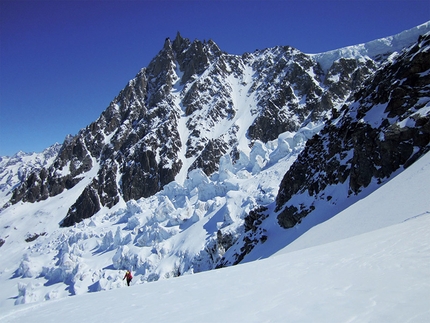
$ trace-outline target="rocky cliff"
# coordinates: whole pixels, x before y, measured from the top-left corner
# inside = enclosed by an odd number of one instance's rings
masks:
[[[380,184],[387,180],[397,171],[408,166],[429,150],[430,136],[429,96],[430,92],[430,34],[426,34],[415,44],[375,73],[340,111],[340,115],[328,121],[320,134],[308,142],[306,148],[282,180],[277,200],[277,211],[281,211],[278,216],[279,224],[286,228],[292,227],[304,216],[312,211],[312,206],[299,209],[295,206],[288,203],[294,195],[306,192],[316,199],[331,199],[324,192],[328,186],[347,183],[347,196],[359,193],[373,182]]]
[[[318,122],[330,117],[335,110],[377,69],[381,62],[369,57],[343,58],[334,62],[325,73],[316,59],[293,48],[282,46],[237,56],[222,52],[214,42],[189,41],[178,34],[174,41],[166,39],[163,48],[147,67],[142,69],[125,87],[95,122],[64,142],[55,161],[48,167],[37,169],[26,177],[14,191],[10,203],[40,201],[72,188],[93,170],[98,171],[72,206],[61,225],[69,226],[93,215],[103,207],[111,207],[121,200],[127,201],[151,196],[175,179],[184,179],[190,170],[200,168],[207,176],[218,170],[220,157],[229,153],[234,161],[239,157],[240,151],[249,150],[255,141],[269,142],[285,131],[296,131],[311,122]]]
[[[163,47],[156,57],[130,81],[97,120],[74,136],[66,139],[53,163],[27,174],[13,191],[10,203],[41,201],[73,187],[92,172],[96,172],[77,200],[71,205],[61,225],[69,226],[93,215],[103,207],[112,207],[121,200],[127,201],[153,195],[174,180],[183,181],[189,171],[198,168],[208,175],[218,170],[220,157],[229,153],[234,163],[239,157],[241,151],[248,151],[256,141],[268,142],[287,130],[294,132],[312,122],[322,122],[329,119],[336,120],[339,113],[343,116],[350,114],[349,109],[340,109],[352,93],[362,100],[371,100],[362,85],[370,77],[374,85],[385,78],[384,74],[373,75],[388,56],[349,56],[334,60],[329,67],[321,65],[317,57],[305,54],[291,47],[281,46],[239,56],[225,53],[213,42],[189,41],[178,33],[175,40],[166,39]],[[396,88],[390,109],[395,114],[404,101],[406,84]],[[369,176],[354,168],[351,189],[354,193],[367,181]],[[283,187],[278,198],[279,210],[292,193]],[[304,180],[294,180],[294,187],[302,187]],[[386,88],[379,88],[382,96],[387,96]],[[334,161],[332,167],[338,169]],[[367,107],[374,103],[369,101]]]
[[[321,223],[383,184],[407,167],[430,150],[430,32],[418,38],[416,43],[406,49],[398,55],[391,55],[377,71],[365,80],[342,106],[334,112],[321,131],[308,141],[304,149],[282,179],[274,208],[274,213],[280,226],[286,229],[294,227],[306,217],[313,217],[313,223]],[[239,240],[234,249],[219,262],[218,267],[239,263],[257,245],[264,242],[268,238],[262,223],[270,214],[266,207],[262,206],[250,212],[245,221],[245,233]],[[344,64],[340,59],[338,67]]]

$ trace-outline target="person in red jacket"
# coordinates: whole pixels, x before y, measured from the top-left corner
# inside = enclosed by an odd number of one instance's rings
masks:
[[[127,270],[123,279],[123,280],[126,279],[128,287],[129,285],[130,287],[130,283],[133,277],[131,273],[131,271]]]

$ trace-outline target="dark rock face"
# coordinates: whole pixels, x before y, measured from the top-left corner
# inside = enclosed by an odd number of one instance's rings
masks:
[[[221,157],[227,152],[228,148],[227,144],[221,140],[210,140],[194,163],[191,165],[190,170],[198,168],[202,169],[207,176],[215,172],[218,168],[218,162]]]
[[[248,130],[248,134],[251,139],[258,139],[266,142],[277,138],[280,133],[287,131],[295,131],[306,122],[319,120],[327,110],[322,108],[321,100],[324,91],[322,87],[323,72],[317,63],[308,56],[290,47],[278,47],[269,52],[265,51],[256,57],[252,63],[253,68],[257,71],[257,76],[251,88],[259,91],[257,105],[261,108],[254,122]],[[276,89],[271,85],[279,83]],[[305,104],[299,101],[305,97]],[[307,120],[310,113],[315,114]],[[314,79],[311,75],[315,75]]]
[[[18,188],[14,190],[11,199],[12,204],[16,203],[20,201],[31,202],[31,203],[47,199],[50,196],[54,196],[60,194],[65,189],[70,189],[80,181],[79,177],[74,178],[70,175],[62,177],[59,177],[54,174],[48,173],[53,170],[43,168],[42,169],[33,171],[21,184]]]
[[[359,64],[342,59],[334,63],[327,74],[325,84],[334,90],[325,94],[333,98],[342,94],[345,89],[362,83],[350,97],[340,109],[332,109],[331,119],[327,120],[325,126],[318,135],[307,141],[305,148],[284,176],[276,199],[275,214],[279,225],[284,229],[292,228],[307,216],[318,217],[337,204],[330,192],[335,188],[342,188],[345,192],[345,196],[336,196],[344,201],[353,196],[359,195],[371,184],[378,185],[388,180],[403,168],[407,167],[430,149],[430,116],[428,111],[430,79],[430,33],[420,37],[417,44],[404,51],[393,61],[387,62],[375,73],[366,78],[355,69]],[[268,214],[264,207],[258,207],[245,218],[244,233],[218,262],[217,268],[240,263],[255,247],[270,238],[264,230],[263,223]],[[346,75],[344,83],[330,82],[337,68],[340,72],[336,78]],[[374,65],[368,62],[363,65],[364,74],[370,71]],[[355,82],[355,77],[361,81]]]
[[[240,246],[238,249],[230,259],[234,259],[233,263],[226,259],[222,258],[218,261],[216,268],[220,268],[228,266],[233,265],[239,264],[244,258],[248,254],[249,254],[258,243],[264,243],[267,239],[266,230],[261,228],[260,226],[267,217],[267,207],[261,206],[251,211],[245,218],[244,221],[245,221],[244,226],[245,233],[246,234],[242,235]]]
[[[163,47],[146,68],[142,69],[125,87],[95,122],[83,129],[75,136],[66,139],[52,166],[35,170],[26,176],[14,191],[10,203],[39,201],[62,193],[66,189],[70,189],[85,178],[88,184],[78,199],[70,208],[61,225],[68,226],[90,217],[103,206],[111,207],[122,200],[126,201],[150,196],[158,192],[181,172],[199,168],[208,176],[218,170],[220,157],[228,153],[232,156],[238,156],[238,133],[247,133],[250,147],[257,140],[264,142],[275,139],[284,131],[295,131],[310,122],[321,121],[340,113],[333,108],[344,102],[381,64],[368,58],[354,59],[340,59],[325,73],[314,58],[290,47],[277,47],[238,56],[222,52],[214,42],[189,41],[178,34],[175,40],[166,39]],[[405,98],[400,89],[392,93],[398,98],[387,109],[397,114],[402,109]],[[368,180],[370,174],[360,173],[355,176],[357,183],[350,187],[354,191]],[[241,124],[238,120],[244,111],[250,115],[250,124]],[[409,73],[414,66],[402,70],[403,74]],[[426,57],[422,57],[419,64],[426,65]],[[415,134],[417,140],[425,141],[419,134]],[[190,165],[189,169],[182,170],[185,164]],[[249,106],[239,106],[246,101]],[[184,163],[184,158],[192,161]],[[357,136],[356,141],[364,139]],[[334,160],[331,167],[336,168]]]
[[[367,79],[368,75],[374,72],[377,67],[374,61],[370,60],[365,60],[364,62],[353,59],[342,58],[337,61],[335,61],[329,70],[323,83],[330,88],[330,94],[334,97],[342,98],[350,91],[359,88],[363,82]]]
[[[283,178],[276,201],[279,224],[285,228],[290,228],[312,211],[311,206],[300,209],[293,205],[288,204],[294,195],[308,191],[309,196],[317,197],[328,185],[334,185],[348,181],[349,195],[358,194],[373,181],[381,183],[402,167],[406,168],[430,149],[430,117],[424,108],[430,102],[428,97],[430,82],[430,76],[428,72],[430,68],[430,35],[421,38],[420,42],[398,57],[396,61],[380,69],[354,96],[354,100],[345,107],[338,118],[330,120],[319,135],[308,141],[305,149]]]
[[[97,191],[90,186],[87,186],[74,205],[70,208],[68,213],[66,217],[65,217],[60,225],[64,227],[71,226],[74,224],[92,216],[94,214],[100,210],[100,203],[98,197]]]

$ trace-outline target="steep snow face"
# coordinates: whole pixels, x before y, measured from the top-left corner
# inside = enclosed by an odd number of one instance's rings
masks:
[[[430,21],[395,35],[380,39],[375,40],[365,43],[317,54],[313,54],[314,59],[319,63],[324,71],[327,71],[335,61],[341,58],[347,59],[361,57],[368,57],[373,59],[380,60],[389,56],[396,52],[398,52],[416,42],[420,36],[428,32],[430,28]]]
[[[199,272],[250,259],[248,239],[258,248],[270,245],[283,229],[279,227],[275,211],[278,189],[284,175],[305,148],[319,142],[317,135],[328,121],[335,128],[350,117],[365,122],[391,122],[380,101],[374,106],[368,101],[369,111],[359,118],[357,106],[352,103],[368,97],[363,91],[348,97],[370,78],[382,62],[362,57],[339,59],[325,73],[315,59],[289,47],[278,47],[237,56],[221,52],[215,43],[190,42],[179,35],[174,41],[166,40],[163,48],[146,69],[142,69],[127,85],[97,120],[75,136],[66,140],[54,161],[26,176],[19,187],[13,191],[13,204],[0,212],[0,263],[7,264],[0,270],[2,306],[34,302],[120,287],[124,269],[132,269],[135,275],[133,283],[138,284]],[[326,187],[333,189],[317,196],[337,205],[329,215],[333,215],[365,195],[344,201],[345,185],[332,183]],[[425,88],[419,87],[419,118],[405,118],[396,123],[406,129],[412,126],[421,127],[428,113],[421,109],[427,104]],[[315,190],[315,186],[309,186],[294,196],[295,206],[312,206],[312,198],[301,200],[306,189]],[[353,157],[353,151],[346,151],[339,156],[341,161]],[[279,245],[275,244],[266,252],[268,256],[279,250]],[[307,173],[317,182],[318,178],[312,166]],[[373,183],[364,193],[369,194],[381,183]],[[383,73],[379,73],[380,83],[390,84],[390,80],[383,81]],[[325,165],[327,159],[321,159],[319,167]],[[426,80],[427,75],[423,72],[419,80]],[[393,63],[395,59],[391,57],[384,65]],[[329,147],[328,142],[321,142],[324,149]],[[405,98],[400,91],[396,99]]]

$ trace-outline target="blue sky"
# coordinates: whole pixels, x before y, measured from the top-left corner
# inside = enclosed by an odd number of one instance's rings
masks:
[[[220,1],[206,0],[194,1],[174,0],[132,1],[128,0],[106,1],[77,0],[73,1],[42,1],[0,0],[0,156],[11,155],[21,150],[27,152],[39,152],[56,142],[62,143],[66,135],[76,133],[96,119],[120,91],[161,49],[166,37],[175,38],[178,30],[184,38],[204,40],[213,39],[222,50],[232,54],[241,54],[278,45],[290,45],[306,53],[317,53],[361,43],[395,34],[430,20],[430,0],[294,0],[276,1],[228,0]]]

